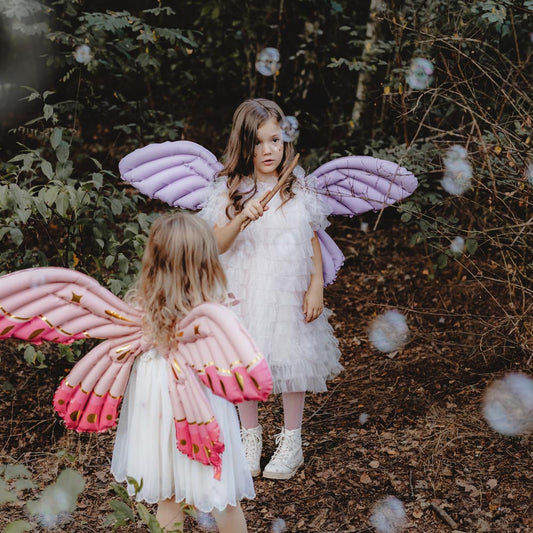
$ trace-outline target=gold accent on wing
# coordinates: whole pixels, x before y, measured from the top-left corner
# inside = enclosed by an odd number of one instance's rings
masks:
[[[205,445],[203,446],[204,450],[204,451],[207,457],[210,458],[212,454],[211,450]]]
[[[106,417],[107,420],[111,421],[113,418],[114,417],[110,414],[107,414]]]
[[[70,417],[72,421],[75,421],[79,420],[80,414],[80,412],[78,411],[73,411],[70,415]]]
[[[10,325],[5,328],[4,329],[0,334],[0,336],[3,336],[10,332],[15,326],[14,325]]]
[[[77,294],[72,291],[72,295],[71,302],[76,303],[80,303],[81,299],[84,296],[82,295]]]
[[[131,320],[122,316],[118,313],[114,311],[110,310],[105,310],[105,314],[114,318],[128,322],[131,322]]]
[[[193,452],[194,454],[198,454],[199,450],[199,446],[195,443],[193,443],[192,449],[193,447]]]
[[[2,306],[0,306],[0,311],[7,316],[16,320],[23,321],[27,321],[31,320],[32,317],[27,318],[25,317],[19,317],[14,315],[10,313]]]
[[[206,374],[208,381],[210,387],[213,392],[214,392],[214,390],[211,376],[209,375],[211,374],[206,373]]]
[[[196,335],[200,335],[200,326],[198,325],[194,325],[194,334]]]
[[[40,328],[38,329],[37,329],[31,333],[27,340],[31,341],[32,340],[39,336],[45,329],[46,328]]]
[[[65,400],[61,399],[56,402],[60,405],[63,405],[65,402]]]
[[[256,388],[256,389],[261,390],[261,388],[257,381],[253,376],[249,376],[253,383]]]
[[[185,334],[184,333],[183,331],[179,331],[176,335],[179,339],[181,337]]]
[[[129,354],[131,350],[131,343],[127,345],[123,346],[116,349],[116,354],[120,354],[117,358],[118,361],[122,361]]]
[[[186,446],[187,444],[187,443],[186,439],[181,439],[180,441],[180,445],[182,446]]]
[[[222,381],[220,381],[220,383],[224,396],[226,396],[227,395],[224,382]]]
[[[89,413],[91,414],[87,415],[87,421],[92,424],[93,422],[94,424],[97,420],[97,414],[93,413]]]
[[[263,358],[263,355],[259,352],[257,355],[246,367],[248,369]]]
[[[241,391],[244,391],[244,381],[243,377],[239,372],[235,372],[234,374],[237,382]]]
[[[173,358],[172,363],[173,367],[175,368],[178,374],[181,374],[182,372],[182,370],[178,362],[174,359]]]

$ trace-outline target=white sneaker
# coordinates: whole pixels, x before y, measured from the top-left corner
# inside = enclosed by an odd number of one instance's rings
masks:
[[[241,438],[247,462],[249,466],[251,474],[254,477],[260,474],[260,462],[262,447],[262,426],[258,425],[257,427],[248,429],[241,427]]]
[[[276,437],[277,448],[269,463],[268,463],[263,472],[263,477],[271,479],[290,479],[304,462],[303,454],[301,444],[301,428],[293,430],[288,430],[282,427],[282,431]]]

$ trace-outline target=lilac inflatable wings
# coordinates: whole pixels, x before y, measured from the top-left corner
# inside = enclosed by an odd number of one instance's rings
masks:
[[[211,152],[205,148],[193,142],[187,141],[169,141],[159,144],[152,144],[138,149],[124,157],[119,163],[119,169],[122,179],[130,183],[147,196],[159,199],[175,207],[192,210],[197,210],[206,198],[207,187],[222,166]]]
[[[193,210],[198,210],[207,199],[207,187],[222,167],[210,151],[195,143],[188,141],[176,141],[148,145],[129,154],[120,161],[119,168],[122,178],[150,197],[160,199],[173,206]],[[372,210],[378,211],[409,196],[417,188],[417,180],[412,173],[392,162],[367,156],[349,156],[329,161],[311,174],[317,179],[314,187],[331,209],[331,214],[353,216]],[[332,283],[344,260],[342,252],[324,230],[317,232],[321,246],[325,286]]]
[[[349,156],[332,160],[319,168],[311,174],[316,178],[316,190],[323,195],[331,210],[331,214],[352,216],[362,214],[369,211],[378,211],[411,195],[416,189],[418,184],[417,180],[413,174],[395,163],[367,156]]]
[[[369,211],[378,211],[406,198],[416,190],[418,183],[416,177],[404,168],[392,162],[367,156],[348,156],[333,160],[321,166],[309,176],[315,178],[315,187],[318,193],[322,194],[331,211],[331,215],[343,215],[350,216],[359,215]],[[323,268],[325,285],[332,283],[344,261],[344,257],[341,251],[332,239],[321,229],[318,233],[323,255]]]
[[[142,312],[124,302],[87,275],[70,269],[50,267],[17,271],[0,277],[0,339],[14,337],[38,344],[46,341],[69,344],[75,340],[90,338],[106,339],[77,362],[54,394],[54,407],[68,428],[78,431],[102,432],[116,425],[117,415],[135,357],[154,346],[142,331]],[[202,382],[216,394],[236,403],[246,400],[265,400],[273,387],[269,368],[253,340],[232,312],[221,304],[203,303],[193,309],[178,325],[176,333],[179,341],[177,351],[166,355],[169,367],[169,389],[178,449],[193,459],[212,466],[216,477],[220,477],[221,455],[224,448],[218,425],[202,386]]]

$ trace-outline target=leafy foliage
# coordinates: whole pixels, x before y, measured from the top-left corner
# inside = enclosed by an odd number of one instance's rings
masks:
[[[529,309],[531,277],[531,169],[532,49],[533,5],[531,0],[520,2],[484,0],[447,2],[408,0],[397,3],[363,0],[307,0],[244,5],[236,0],[183,0],[179,15],[171,2],[117,2],[112,8],[98,2],[58,0],[6,0],[0,10],[5,35],[14,35],[46,58],[46,72],[35,88],[20,89],[15,83],[0,85],[2,95],[22,97],[23,105],[7,116],[10,132],[0,131],[5,139],[0,166],[0,203],[3,271],[49,263],[79,268],[107,282],[115,293],[123,292],[134,277],[155,207],[117,181],[117,162],[124,154],[146,143],[185,138],[199,142],[219,155],[225,143],[233,110],[246,96],[272,97],[300,121],[299,150],[304,167],[310,169],[336,155],[367,154],[397,161],[417,174],[420,184],[417,193],[400,207],[400,221],[412,227],[412,245],[422,248],[428,259],[429,280],[444,272],[472,276],[481,284],[489,274],[480,272],[475,259],[492,257],[498,266],[489,275],[498,278],[509,294],[509,302],[521,301],[514,320],[520,322]],[[450,195],[442,186],[447,149],[456,144],[464,148],[473,173],[472,188],[462,195]],[[282,67],[272,77],[261,76],[255,69],[256,54],[267,46],[279,49]],[[14,63],[17,49],[6,36],[5,66]],[[431,67],[426,80],[413,78],[413,62],[420,68]],[[465,242],[461,254],[449,247],[458,236]],[[37,352],[25,357],[39,362]]]

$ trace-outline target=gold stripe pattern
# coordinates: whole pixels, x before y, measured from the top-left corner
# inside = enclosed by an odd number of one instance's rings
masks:
[[[114,311],[110,310],[105,310],[105,314],[107,314],[107,315],[120,320],[128,322],[131,322],[131,320],[122,316],[118,313]]]
[[[31,318],[21,317],[16,316],[8,312],[4,307],[0,305],[0,311],[7,316],[16,320],[24,321],[28,321],[32,319]]]

